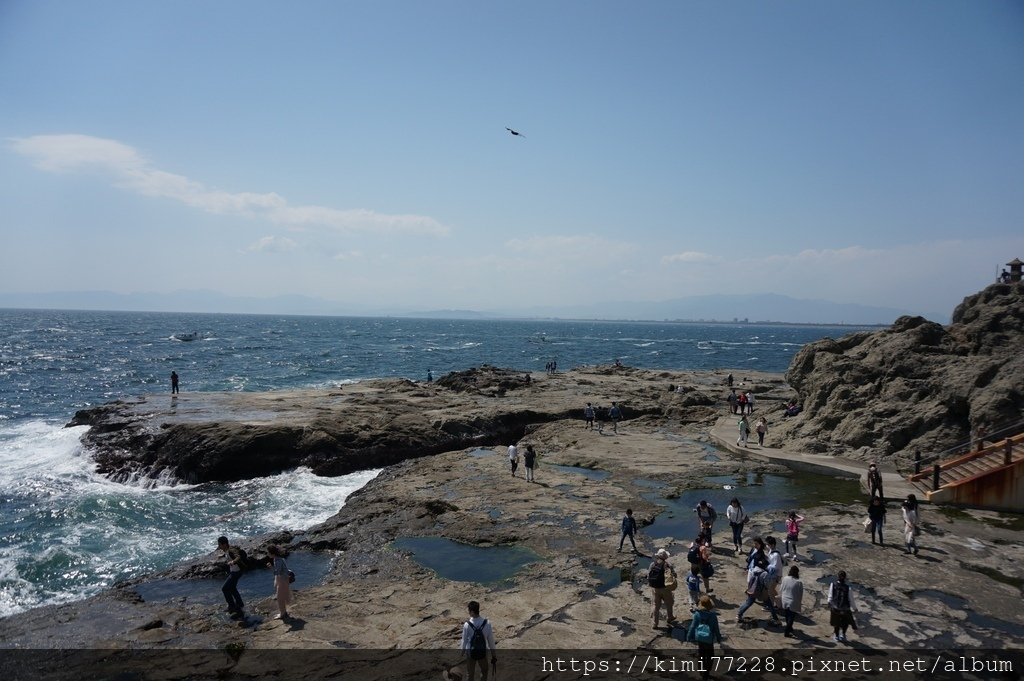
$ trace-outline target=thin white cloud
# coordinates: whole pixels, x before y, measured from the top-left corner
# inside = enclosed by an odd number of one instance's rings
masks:
[[[113,140],[77,134],[62,134],[9,139],[12,149],[30,160],[39,169],[53,173],[100,172],[111,174],[115,186],[150,197],[170,199],[209,213],[263,219],[292,228],[321,227],[345,233],[358,231],[446,236],[450,229],[431,217],[411,214],[387,214],[365,209],[344,210],[317,205],[293,206],[283,197],[276,193],[229,192],[207,188],[200,182],[156,168],[134,148]]]
[[[294,250],[297,245],[295,241],[286,237],[276,236],[266,236],[251,244],[246,250],[249,252],[264,252],[275,253],[286,252]]]
[[[665,256],[661,259],[663,264],[680,263],[694,263],[719,261],[721,259],[708,253],[693,251],[686,251],[679,253]]]
[[[365,255],[360,251],[356,250],[351,251],[339,252],[333,256],[333,260],[344,261],[348,261],[360,259]]]
[[[512,251],[540,256],[556,255],[560,258],[592,254],[596,252],[615,252],[632,251],[635,246],[626,242],[618,242],[594,235],[578,235],[570,236],[550,235],[511,239],[505,242],[505,247]]]

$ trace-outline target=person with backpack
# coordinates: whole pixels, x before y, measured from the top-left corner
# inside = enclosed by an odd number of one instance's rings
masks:
[[[637,524],[633,516],[633,512],[631,508],[627,508],[621,522],[621,530],[622,534],[618,551],[621,552],[626,538],[628,537],[633,548],[635,554],[638,550],[634,538],[637,531]]]
[[[797,559],[797,544],[799,540],[800,524],[804,521],[804,517],[799,515],[794,510],[789,512],[786,521],[786,531],[787,533],[784,545],[786,551],[782,558],[788,558]],[[792,544],[792,552],[789,551]]]
[[[793,625],[796,615],[800,613],[802,607],[803,585],[799,577],[799,567],[795,565],[789,567],[788,575],[783,578],[779,588],[779,595],[785,618],[785,623],[784,637],[794,637],[793,630]]]
[[[854,603],[852,590],[847,581],[847,573],[842,570],[837,573],[837,581],[833,581],[829,586],[828,603],[830,610],[830,623],[834,630],[833,640],[837,642],[846,642],[846,634],[848,627],[852,626],[856,630],[856,623],[853,617],[853,613],[856,609]]]
[[[584,409],[585,428],[589,430],[593,430],[594,425],[595,413],[595,409],[589,401]]]
[[[733,541],[736,553],[742,552],[742,534],[744,526],[749,519],[742,506],[738,498],[733,498],[727,508],[726,513],[732,532]]]
[[[227,536],[219,536],[218,541],[218,548],[221,553],[221,557],[227,558],[228,577],[221,588],[228,605],[227,611],[234,617],[244,617],[244,604],[237,586],[243,571],[247,566],[247,553],[239,547],[230,545]]]
[[[674,570],[668,562],[670,555],[663,547],[657,551],[648,572],[648,584],[651,588],[653,605],[652,616],[654,629],[659,629],[660,611],[662,604],[666,607],[667,621],[670,629],[675,620],[673,612],[674,597],[672,591],[676,583]]]
[[[613,428],[613,432],[617,434],[617,426],[618,422],[622,419],[622,411],[620,407],[613,401],[611,407],[609,411],[609,417],[612,422]]]
[[[712,666],[712,658],[714,654],[714,644],[716,640],[721,646],[722,640],[717,614],[713,610],[714,605],[711,596],[705,595],[700,597],[698,609],[694,613],[687,633],[686,640],[692,642],[696,642],[698,647],[698,654],[701,659],[702,678],[706,681],[709,677]]]
[[[760,537],[755,537],[752,541],[752,548],[748,554],[746,562],[748,574],[748,578],[756,566],[763,570],[768,567],[768,562],[765,541]]]
[[[487,657],[489,651],[491,656],[491,667],[496,668],[497,660],[493,629],[488,620],[480,617],[480,604],[476,601],[470,601],[467,606],[469,618],[463,625],[460,649],[467,660],[467,669],[468,681],[475,681],[477,668],[480,668],[480,678],[484,681],[488,680],[488,670]]]
[[[742,415],[746,414],[747,400],[746,393],[741,391],[737,396],[737,406],[738,414]]]
[[[748,578],[746,590],[746,600],[737,613],[737,623],[742,623],[744,613],[756,602],[761,602],[770,612],[771,618],[770,623],[774,625],[781,624],[773,602],[770,596],[770,580],[768,572],[755,564],[748,573]]]

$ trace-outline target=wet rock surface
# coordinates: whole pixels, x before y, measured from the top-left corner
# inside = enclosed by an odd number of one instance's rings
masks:
[[[791,648],[834,650],[825,599],[828,583],[840,568],[848,572],[861,608],[852,645],[883,648],[949,645],[1019,649],[1024,621],[1019,609],[1024,573],[1020,518],[992,513],[924,509],[920,555],[906,555],[901,549],[902,526],[897,505],[890,505],[885,546],[872,545],[862,529],[866,499],[850,498],[849,481],[795,473],[709,446],[707,430],[724,410],[724,372],[652,372],[608,367],[533,378],[529,386],[497,395],[474,379],[472,388],[441,398],[448,388],[387,382],[305,400],[292,394],[254,396],[246,405],[251,414],[261,400],[292,428],[332,399],[345,400],[335,415],[361,423],[413,412],[432,424],[497,419],[502,411],[522,415],[520,445],[532,444],[540,454],[535,483],[511,475],[504,450],[510,440],[410,458],[390,466],[349,500],[338,514],[314,528],[241,542],[253,557],[261,556],[269,540],[287,545],[295,557],[311,551],[331,558],[325,577],[298,590],[290,621],[273,620],[270,574],[253,569],[242,578],[264,584],[266,597],[248,601],[249,618],[241,622],[228,619],[218,592],[223,568],[212,554],[148,580],[185,579],[184,595],[147,601],[139,584],[127,584],[85,601],[34,610],[0,621],[3,646],[250,650],[288,648],[329,649],[454,649],[469,600],[480,600],[501,648],[677,650],[689,619],[685,590],[676,591],[677,628],[652,630],[650,592],[643,579],[652,553],[666,546],[681,577],[687,569],[685,554],[697,524],[672,504],[695,493],[715,504],[721,516],[715,531],[713,594],[730,650]],[[798,562],[806,592],[795,639],[785,639],[756,605],[741,624],[734,621],[745,587],[744,558],[732,551],[724,510],[731,497],[759,499],[745,536],[775,534],[789,506],[772,505],[771,497],[786,498],[788,480],[818,503],[796,506],[806,518]],[[445,579],[394,542],[403,538],[444,538],[480,548],[514,545],[540,558],[485,582]],[[626,417],[614,433],[610,423],[600,432],[583,428],[582,405],[589,401],[607,406],[612,399],[626,403]],[[792,393],[779,375],[742,375],[768,409]],[[620,520],[626,507],[635,509],[641,555],[618,551]],[[714,396],[718,405],[684,405],[694,392]],[[302,658],[281,659],[280,668],[302,668]],[[608,472],[604,477],[583,475],[578,468]],[[342,422],[337,433],[359,430]]]

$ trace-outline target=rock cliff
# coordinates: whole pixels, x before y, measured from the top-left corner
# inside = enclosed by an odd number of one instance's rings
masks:
[[[955,309],[950,326],[945,327],[920,317],[901,316],[888,330],[856,333],[836,340],[826,339],[804,346],[794,358],[785,379],[797,392],[804,411],[795,417],[783,419],[778,412],[773,433],[787,443],[809,451],[840,453],[858,458],[910,462],[916,449],[926,455],[940,452],[966,442],[982,423],[989,431],[1024,419],[1024,284],[995,284],[967,298]]]

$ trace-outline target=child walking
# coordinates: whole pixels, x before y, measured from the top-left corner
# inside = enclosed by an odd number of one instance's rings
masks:
[[[804,517],[799,515],[795,510],[789,512],[786,521],[786,527],[787,535],[784,544],[785,551],[784,558],[797,560],[797,543],[799,540],[800,524],[804,521]],[[792,552],[789,551],[792,544]]]

